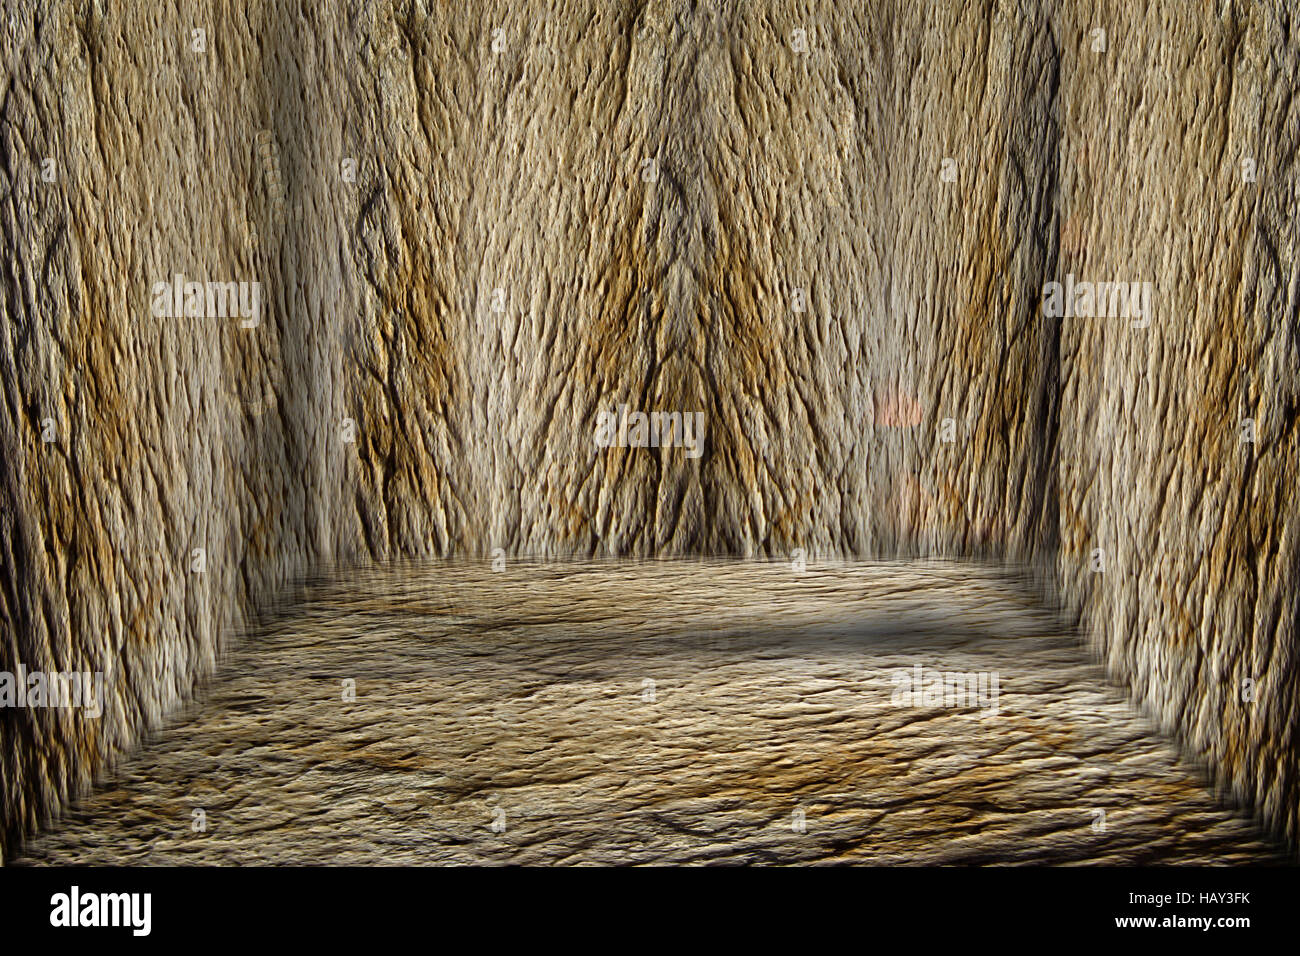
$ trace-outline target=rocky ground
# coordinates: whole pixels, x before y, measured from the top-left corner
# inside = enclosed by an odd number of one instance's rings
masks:
[[[935,564],[808,565],[702,562],[511,564],[501,571],[466,563],[361,573],[309,587],[306,601],[245,640],[228,656],[208,693],[11,862],[33,864],[817,863],[1267,863],[1286,859],[1247,819],[1215,802],[1202,777],[1106,682],[1073,635],[1037,607],[1028,589],[991,568]],[[989,696],[971,706],[904,706],[894,703],[895,674],[919,664],[928,671],[998,673],[996,714]]]

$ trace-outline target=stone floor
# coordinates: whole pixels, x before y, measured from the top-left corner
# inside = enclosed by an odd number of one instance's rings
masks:
[[[206,696],[12,862],[44,864],[808,863],[931,864],[1028,863],[1263,863],[1287,860],[1249,821],[1217,805],[1200,778],[1102,676],[1073,636],[1036,608],[1027,591],[991,568],[930,564],[812,566],[798,574],[787,564],[654,562],[645,564],[512,564],[502,572],[465,564],[349,574],[311,589],[306,601],[233,649]],[[984,698],[896,704],[899,673],[919,666],[927,681],[931,671],[985,674]],[[355,681],[355,701],[343,700],[348,680]]]

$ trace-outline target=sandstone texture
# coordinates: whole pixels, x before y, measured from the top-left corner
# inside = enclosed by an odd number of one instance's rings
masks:
[[[1039,713],[1077,721],[1077,695],[1103,693],[1081,661],[1098,661],[1136,711],[1108,710],[1113,759],[1153,782],[1168,770],[1165,734],[1206,779],[1293,851],[1300,836],[1300,519],[1300,267],[1297,263],[1300,34],[1291,0],[1100,2],[479,2],[8,2],[0,19],[0,262],[0,669],[93,670],[108,675],[106,713],[0,709],[0,856],[11,856],[206,684],[226,650],[300,663],[317,637],[283,622],[263,632],[263,614],[321,568],[360,585],[352,571],[446,558],[630,559],[699,557],[981,561],[1017,567],[1047,606],[1063,609],[1083,657],[1046,657]],[[305,744],[255,718],[225,738],[210,723],[237,674],[155,755],[159,800],[177,800],[202,748],[262,733],[269,754]],[[321,637],[319,652],[342,667],[413,653],[428,668],[464,667],[473,634],[429,621],[432,645],[394,635],[390,649],[358,622]],[[619,407],[705,413],[704,454],[595,445],[597,412]],[[153,316],[149,290],[171,276],[261,283],[260,321]],[[1152,283],[1150,321],[1044,317],[1041,289],[1065,278]],[[528,654],[500,626],[455,694],[488,694],[527,679]],[[886,754],[865,741],[885,717],[865,711],[822,744],[865,771]],[[666,603],[658,637],[686,669],[692,631]],[[925,732],[982,754],[983,773],[1007,740],[948,734],[945,716]],[[761,767],[740,756],[719,774],[762,789]],[[560,665],[597,667],[596,629]],[[451,789],[429,799],[461,808],[480,827],[480,807]],[[490,579],[475,621],[511,597]],[[1217,837],[1177,851],[1199,859],[1234,845]],[[740,581],[714,601],[741,610],[752,600]],[[447,741],[449,712],[411,730]],[[717,687],[720,720],[742,720],[740,705]],[[1189,788],[1167,811],[1200,814]],[[320,604],[361,613],[342,589]],[[330,733],[352,735],[345,712],[331,711]],[[774,678],[756,663],[742,677],[758,688]],[[785,790],[761,813],[789,815]]]
[[[210,695],[16,862],[26,864],[278,865],[503,863],[1232,864],[1286,861],[1250,821],[1215,804],[1197,767],[1186,765],[1087,660],[1073,633],[1036,608],[1032,595],[987,569],[929,564],[813,565],[798,574],[786,564],[676,562],[507,566],[503,573],[465,564],[350,576],[345,583],[313,588],[304,604],[230,657]],[[897,705],[895,673],[928,670],[998,673],[997,707]],[[347,679],[355,681],[355,699],[343,699]]]

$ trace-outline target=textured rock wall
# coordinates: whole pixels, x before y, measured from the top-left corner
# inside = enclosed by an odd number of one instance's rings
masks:
[[[98,723],[45,711],[0,711],[5,843],[64,801],[203,680],[220,648],[277,589],[324,562],[489,552],[548,555],[921,553],[1025,560],[1049,576],[1143,705],[1295,836],[1296,467],[1295,29],[1284,2],[1224,3],[1219,11],[1048,4],[476,3],[11,4],[2,22],[6,80],[0,123],[6,286],[0,341],[1,666],[108,669],[111,700]],[[1064,273],[1156,282],[1153,327],[1041,317],[1040,288]],[[261,323],[151,317],[149,287],[173,275],[262,282]],[[595,447],[596,412],[619,406],[706,413],[704,454]],[[1232,688],[1255,675],[1258,699],[1241,708]],[[1254,447],[1237,445],[1240,417],[1260,423]],[[1252,151],[1258,180],[1241,183],[1238,155]],[[42,157],[57,159],[57,182],[41,181]],[[1106,572],[1089,570],[1092,548],[1106,548]]]
[[[475,12],[418,4],[372,26],[360,72],[374,78],[375,100],[363,104],[363,140],[376,144],[363,175],[360,233],[367,316],[357,355],[363,525],[374,556],[501,548],[535,554],[868,553],[926,550],[1051,555],[1055,532],[1052,443],[1057,329],[1033,320],[1054,217],[1056,60],[1044,7],[921,11],[905,5],[658,3],[621,7],[567,2],[543,14],[490,4]],[[598,409],[705,411],[708,441],[696,462],[678,451],[598,449],[592,439]],[[937,448],[941,419],[953,418],[956,440]],[[957,163],[956,183],[939,177],[945,157]]]
[[[343,112],[330,87],[347,76],[322,68],[339,25],[314,30],[311,13],[276,6],[215,3],[157,9],[153,4],[18,3],[4,13],[5,91],[0,109],[5,285],[0,331],[0,542],[0,669],[104,672],[108,697],[99,720],[73,710],[7,708],[0,712],[0,791],[5,845],[60,805],[193,690],[211,669],[222,640],[242,628],[256,606],[320,561],[347,556],[341,520],[343,447],[328,424],[340,416],[341,325],[352,271],[344,206],[326,177],[302,172],[336,163]],[[247,330],[236,319],[154,317],[151,287],[177,273],[198,281],[259,281],[262,289],[260,323]],[[194,29],[204,29],[204,52],[195,51]],[[53,159],[53,182],[43,177],[45,158]]]
[[[1060,275],[1152,282],[1152,325],[1143,330],[1122,319],[1061,320],[1060,581],[1069,606],[1080,611],[1103,660],[1131,686],[1134,698],[1192,753],[1208,758],[1219,784],[1256,806],[1294,842],[1300,822],[1300,659],[1300,529],[1296,472],[1300,471],[1300,266],[1298,259],[1300,104],[1294,99],[1300,72],[1300,21],[1293,5],[1264,3],[1188,4],[1161,2],[1138,8],[1124,4],[1064,7],[1060,21],[1062,94]],[[1107,52],[1093,52],[1091,29],[1107,29]],[[1104,550],[1104,572],[1094,572],[1092,554]],[[1244,441],[1246,419],[1254,422],[1255,442]],[[1254,182],[1244,177],[1243,160],[1254,163]]]

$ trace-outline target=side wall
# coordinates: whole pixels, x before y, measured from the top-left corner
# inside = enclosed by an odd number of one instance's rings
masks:
[[[345,94],[328,86],[346,75],[321,68],[332,56],[330,33],[303,24],[312,15],[264,4],[201,3],[158,11],[148,4],[9,3],[1,25],[7,74],[0,112],[0,221],[4,244],[0,344],[0,670],[102,672],[107,690],[103,715],[94,720],[78,709],[0,708],[0,853],[46,819],[188,696],[211,671],[222,643],[284,586],[321,563],[349,557],[344,444],[336,439],[342,410],[340,322],[355,297],[348,211],[335,182],[315,172],[337,164]],[[236,318],[155,318],[151,288],[179,273],[189,280],[260,282],[260,323],[245,330]],[[203,53],[195,50],[194,29],[204,29]]]
[[[1062,91],[1060,278],[1152,282],[1151,327],[1137,328],[1121,318],[1063,321],[1061,349],[1061,544],[1057,570],[1068,607],[1078,613],[1098,653],[1142,708],[1193,755],[1206,760],[1218,785],[1253,805],[1294,843],[1300,823],[1300,632],[1300,419],[1300,262],[1298,255],[1300,104],[1295,95],[1300,68],[1300,18],[1286,3],[1170,3],[1070,5],[1062,15]],[[1094,52],[1092,29],[1106,29],[1106,52]],[[1096,550],[1104,551],[1104,571],[1093,571]],[[1254,162],[1254,182],[1242,175],[1245,160]]]

